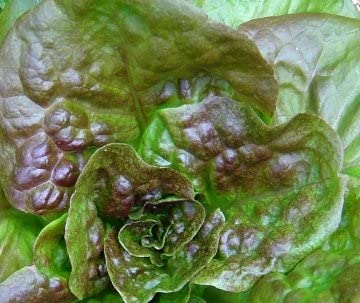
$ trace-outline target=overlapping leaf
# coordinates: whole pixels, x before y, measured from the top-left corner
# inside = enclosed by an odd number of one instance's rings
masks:
[[[19,17],[28,10],[39,3],[41,0],[1,0],[0,3],[0,44],[5,37],[7,33],[13,25],[17,18]]]
[[[106,285],[99,274],[99,270],[104,261],[103,253],[105,253],[106,265],[111,281],[126,302],[147,302],[158,292],[176,292],[181,290],[197,272],[208,264],[217,251],[219,236],[224,220],[221,212],[217,212],[204,224],[205,210],[199,202],[193,200],[194,194],[191,182],[181,174],[168,168],[162,168],[148,165],[139,158],[132,147],[122,144],[109,144],[95,152],[86,166],[77,183],[75,192],[72,198],[66,226],[65,239],[72,267],[70,278],[70,289],[80,300],[104,289]],[[110,228],[113,230],[104,242],[105,230]],[[119,228],[120,232],[117,240],[116,233]],[[159,283],[155,283],[153,279],[159,279]]]
[[[230,291],[240,291],[248,289],[259,277],[271,271],[287,271],[311,251],[322,244],[337,227],[340,221],[343,197],[343,182],[337,177],[342,164],[341,144],[336,134],[327,124],[317,117],[305,114],[297,116],[288,123],[274,128],[267,127],[251,109],[229,99],[216,97],[210,97],[199,104],[163,110],[150,127],[141,146],[141,152],[147,161],[160,165],[172,167],[190,176],[198,190],[204,194],[208,209],[221,207],[226,215],[227,221],[221,237],[218,257],[195,279],[196,283],[211,285]]]
[[[116,242],[116,234],[111,233],[107,238],[105,242],[105,253],[109,274],[114,285],[127,303],[136,302],[142,303],[150,301],[157,292],[165,293],[174,292],[181,290],[197,272],[206,267],[216,253],[220,234],[224,223],[224,215],[218,210],[209,216],[202,228],[196,237],[178,250],[166,261],[166,265],[161,267],[156,266],[149,260],[145,258],[138,258],[131,255],[122,247]]]
[[[22,213],[14,209],[12,209],[0,189],[0,265],[0,283],[10,276],[16,271],[26,266],[31,265],[33,256],[33,245],[38,234],[43,226],[43,222],[38,218]]]
[[[343,0],[325,0],[321,1],[303,0],[264,0],[260,1],[242,0],[193,0],[191,1],[200,7],[214,20],[225,24],[234,28],[236,28],[241,24],[252,19],[274,16],[298,13],[326,13],[355,18],[360,18],[360,14],[351,1]]]
[[[277,273],[269,274],[260,280],[249,293],[245,294],[232,295],[234,302],[242,302],[242,301],[251,303],[262,302],[271,296],[273,303],[297,302],[301,303],[310,302],[330,302],[334,303],[349,302],[356,302],[359,298],[359,275],[360,269],[359,250],[360,244],[358,230],[358,223],[360,196],[359,180],[352,179],[350,182],[349,190],[346,196],[346,202],[342,222],[339,228],[322,248],[312,253],[303,260],[287,275]],[[226,294],[221,294],[225,302],[233,302],[228,298]],[[219,297],[218,302],[222,302]]]
[[[280,85],[280,92],[275,117],[275,123],[287,121],[299,113],[308,112],[319,116],[335,129],[342,140],[345,150],[344,171],[350,174],[360,176],[360,123],[358,117],[360,109],[360,20],[325,14],[297,15],[275,17],[252,21],[242,25],[239,30],[245,33],[254,40],[268,61],[274,64],[276,75]]]
[[[272,69],[261,56],[253,42],[241,33],[208,21],[205,14],[187,1],[158,0],[154,1],[101,0],[71,2],[63,0],[45,0],[21,18],[9,32],[0,49],[0,103],[1,151],[1,180],[10,202],[16,207],[24,211],[40,214],[59,212],[67,209],[75,182],[90,154],[97,148],[111,142],[124,142],[136,145],[148,123],[157,109],[197,101],[198,94],[203,95],[213,90],[225,91],[252,104],[259,109],[269,114],[274,112],[277,88]],[[189,88],[190,82],[196,83],[197,90],[192,92]]]

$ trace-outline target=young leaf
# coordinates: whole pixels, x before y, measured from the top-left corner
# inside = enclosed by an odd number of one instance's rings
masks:
[[[144,205],[143,211],[143,215],[125,224],[121,229],[118,236],[120,243],[127,252],[133,256],[140,257],[150,257],[151,262],[157,265],[162,266],[162,260],[174,255],[177,250],[181,248],[192,239],[198,232],[204,222],[205,216],[205,211],[202,205],[198,201],[182,200],[161,200],[156,202],[149,202]]]
[[[195,274],[207,266],[216,253],[219,239],[219,235],[222,229],[225,219],[220,210],[217,210],[206,220],[202,228],[195,238],[188,243],[167,260],[165,261],[165,265],[161,267],[154,265],[149,259],[131,256],[116,240],[116,232],[109,233],[105,242],[105,254],[108,271],[113,284],[119,292],[126,303],[136,302],[141,303],[149,302],[157,292],[163,293],[176,292],[183,288]]]
[[[125,225],[123,233],[121,238],[135,254],[139,247],[135,246],[137,240],[144,241],[143,249],[147,251],[149,247],[155,246],[162,250],[162,246],[157,244],[158,237],[170,236],[163,241],[165,255],[175,252],[174,245],[180,249],[184,243],[191,240],[203,222],[204,209],[198,202],[192,201],[194,194],[191,182],[181,174],[168,168],[162,168],[148,165],[138,156],[133,148],[124,144],[109,144],[95,152],[85,167],[76,185],[76,190],[72,197],[66,225],[65,235],[66,243],[72,267],[70,278],[70,289],[80,300],[104,289],[107,277],[103,277],[103,261],[103,239],[105,230],[104,222],[120,227]],[[130,223],[126,225],[124,221],[129,217],[134,220],[144,218],[145,226],[147,221],[151,220],[153,225],[147,225],[145,230]],[[171,241],[173,237],[177,237],[180,245]],[[129,236],[127,228],[132,229]]]
[[[104,224],[97,216],[97,212],[96,207],[92,201],[86,196],[78,195],[75,193],[72,199],[65,230],[65,239],[71,265],[71,273],[69,279],[69,286],[73,294],[81,300],[99,293],[107,287],[109,283],[108,278],[106,274],[105,263],[102,257],[104,232]]]

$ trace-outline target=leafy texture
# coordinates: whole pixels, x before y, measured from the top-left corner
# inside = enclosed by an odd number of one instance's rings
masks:
[[[35,266],[29,266],[23,268],[15,273],[2,283],[0,285],[0,302],[5,303],[22,302],[31,303],[50,302],[58,303],[72,302],[72,296],[68,289],[64,280],[56,278],[49,278],[38,271]]]
[[[39,219],[10,208],[8,207],[8,203],[2,193],[0,191],[0,265],[0,282],[4,281],[9,276],[19,269],[32,263],[33,253],[32,248],[36,238],[43,225]]]
[[[95,152],[85,167],[76,185],[76,190],[72,198],[66,226],[65,239],[72,267],[70,278],[70,289],[80,300],[104,289],[107,284],[107,278],[104,274],[104,260],[103,253],[105,253],[106,265],[111,281],[126,302],[147,302],[158,292],[176,292],[181,290],[198,271],[208,264],[217,251],[219,235],[224,219],[222,213],[217,211],[204,223],[205,211],[202,205],[195,200],[191,182],[181,174],[171,169],[151,166],[142,161],[131,146],[123,144],[109,144]],[[103,242],[106,226],[112,230]],[[120,232],[116,235],[120,227]]]
[[[34,264],[40,272],[50,277],[61,277],[65,279],[68,279],[71,269],[66,249],[64,236],[65,230],[65,225],[67,216],[65,215],[47,225],[41,232],[37,238],[34,247]]]
[[[254,40],[268,61],[274,64],[277,78],[280,84],[280,91],[274,123],[287,121],[299,113],[306,112],[318,115],[336,130],[343,142],[345,150],[344,171],[350,174],[360,176],[360,122],[358,118],[360,110],[360,20],[330,15],[313,14],[309,15],[302,14],[298,15],[276,17],[252,21],[241,26],[240,31],[245,33]]]
[[[340,220],[342,207],[343,183],[337,176],[341,167],[342,153],[339,140],[335,132],[320,119],[306,114],[297,116],[287,124],[272,128],[267,127],[251,109],[229,99],[216,97],[210,97],[201,103],[161,111],[147,132],[141,149],[144,159],[152,163],[173,167],[191,177],[198,190],[204,194],[209,208],[222,208],[227,217],[227,222],[221,236],[218,257],[197,276],[195,283],[213,285],[224,290],[237,291],[246,290],[261,276],[271,271],[287,271],[311,251],[322,244],[326,237],[336,229]]]
[[[27,264],[21,264],[23,268],[13,274],[0,285],[0,302],[31,302],[35,303],[46,302],[57,302],[61,303],[75,300],[69,289],[67,280],[70,272],[70,265],[66,250],[64,238],[66,215],[64,216],[50,223],[41,231],[36,240],[34,246],[34,256],[33,261],[34,265],[25,267]],[[15,252],[15,257],[26,256],[26,250],[20,246],[19,251]],[[21,221],[18,232],[22,232],[23,236],[29,230],[24,230],[25,227]],[[2,263],[7,264],[14,257],[12,256]],[[32,256],[32,244],[29,250],[31,251],[30,256]],[[19,213],[23,216],[30,216],[28,215]]]
[[[169,293],[165,293],[161,294],[159,299],[158,302],[161,303],[188,303],[190,298],[191,291],[191,287],[188,283],[187,285],[183,287],[180,291],[176,292]]]
[[[0,3],[0,12],[4,9],[6,2],[6,0],[1,0]]]
[[[0,0],[0,44],[4,38],[16,19],[28,10],[40,2],[40,0]]]
[[[288,275],[278,274],[269,274],[259,281],[247,296],[247,302],[253,303],[258,302],[262,302],[267,298],[272,297],[274,303],[297,302],[301,303],[310,302],[328,302],[332,303],[351,302],[358,302],[360,293],[359,284],[360,263],[359,256],[360,243],[358,229],[358,220],[360,201],[360,181],[352,179],[350,183],[349,190],[346,196],[346,202],[342,222],[338,230],[334,233],[326,244],[321,249],[317,250],[308,256],[295,267]]]
[[[60,212],[67,209],[76,179],[94,149],[111,142],[125,142],[136,146],[144,130],[157,109],[196,101],[211,91],[226,92],[235,98],[244,100],[265,113],[270,114],[274,111],[277,92],[277,88],[272,69],[261,56],[253,42],[241,33],[208,21],[205,14],[187,1],[158,0],[154,1],[137,0],[83,1],[46,0],[22,17],[10,31],[0,49],[0,132],[2,181],[7,197],[16,208],[32,213],[41,214]],[[190,91],[190,83],[195,83],[196,91]]]
[[[307,12],[316,13],[326,13],[333,14],[355,18],[359,18],[360,14],[349,0],[324,0],[320,1],[304,0],[264,0],[260,1],[242,0],[192,0],[192,2],[199,6],[208,14],[210,18],[216,21],[227,24],[229,26],[236,28],[242,23],[252,19],[273,16]]]
[[[183,106],[175,109],[164,109],[148,128],[140,148],[140,152],[146,161],[161,166],[171,167],[190,176],[198,191],[206,194],[206,200],[217,206],[226,205],[226,200],[231,201],[247,198],[254,195],[267,194],[271,192],[300,187],[337,175],[342,164],[342,152],[339,139],[334,131],[325,124],[322,120],[310,115],[299,115],[289,123],[271,129],[263,123],[252,109],[230,99],[218,97],[209,97],[200,104]]]
[[[252,289],[246,292],[238,293],[230,293],[209,288],[204,293],[204,297],[207,302],[232,303],[244,302],[255,303],[263,302],[271,298],[271,302],[278,303],[309,303],[322,302],[330,303],[357,302],[359,299],[359,244],[358,221],[360,197],[360,183],[358,179],[350,178],[348,181],[348,189],[345,196],[345,202],[341,224],[337,230],[323,246],[321,249],[316,250],[308,256],[286,275],[279,273],[270,273],[258,281]]]
[[[111,233],[107,238],[105,242],[105,253],[107,262],[107,266],[111,279],[115,286],[126,302],[149,302],[152,297],[158,292],[172,292],[180,290],[195,274],[206,266],[216,254],[220,232],[223,226],[224,218],[220,211],[217,211],[209,217],[198,234],[195,238],[173,254],[166,262],[165,266],[159,267],[153,264],[146,259],[134,257],[117,244],[115,234]]]
[[[4,193],[0,200],[0,302],[89,302],[161,303],[316,302],[339,303],[360,301],[360,272],[358,218],[360,164],[359,83],[359,16],[351,2],[343,0],[307,1],[270,1],[156,0],[61,0],[27,1],[10,0],[0,18],[0,180]],[[300,14],[266,18],[241,23],[254,17],[285,14],[297,12],[335,13],[346,17],[324,14]],[[49,223],[40,231],[43,221],[17,210],[45,216]]]

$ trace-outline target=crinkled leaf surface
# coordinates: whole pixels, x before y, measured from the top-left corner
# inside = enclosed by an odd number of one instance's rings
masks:
[[[218,97],[209,97],[197,105],[187,105],[174,109],[163,109],[149,127],[139,150],[144,159],[149,163],[161,166],[171,167],[191,177],[199,192],[206,194],[206,200],[211,202],[215,208],[228,205],[226,201],[230,202],[254,196],[300,187],[337,175],[342,165],[342,153],[341,144],[335,132],[325,123],[320,119],[314,116],[305,114],[297,116],[289,123],[271,129],[263,123],[252,109],[230,99]]]
[[[261,56],[254,43],[238,31],[207,21],[207,15],[187,1],[158,0],[154,1],[137,0],[85,1],[45,0],[17,21],[16,25],[10,30],[0,49],[0,119],[2,184],[9,200],[18,209],[39,214],[62,211],[67,208],[77,178],[93,149],[111,142],[124,142],[137,145],[143,131],[157,109],[192,102],[212,91],[225,91],[237,98],[246,101],[265,113],[274,112],[277,93],[277,86],[272,69]],[[196,82],[197,91],[191,91],[190,82]]]
[[[107,268],[113,284],[123,298],[126,303],[135,302],[140,303],[145,302],[149,302],[157,292],[176,292],[183,288],[196,273],[207,266],[216,253],[219,239],[219,235],[222,229],[225,219],[220,210],[217,210],[206,220],[197,236],[167,260],[165,265],[161,267],[155,266],[152,262],[145,258],[140,258],[130,255],[123,247],[118,244],[116,237],[116,233],[113,232],[108,235],[105,244],[105,252]]]
[[[243,291],[249,289],[257,279],[271,272],[287,272],[303,258],[321,245],[331,233],[335,231],[340,221],[342,205],[343,184],[338,180],[328,180],[320,184],[308,185],[299,190],[294,190],[290,193],[274,195],[264,198],[254,198],[247,201],[239,201],[236,206],[227,212],[234,212],[228,216],[220,241],[218,255],[207,268],[196,277],[194,283],[213,286],[229,291]]]
[[[254,40],[268,61],[274,64],[276,75],[280,85],[280,92],[275,117],[275,123],[287,121],[299,113],[306,112],[318,115],[336,130],[342,140],[345,149],[344,164],[344,171],[350,174],[360,176],[360,122],[358,118],[360,111],[360,20],[330,15],[314,14],[310,15],[301,14],[289,16],[283,16],[251,21],[241,26],[240,31],[246,34]]]
[[[67,280],[70,270],[69,262],[64,241],[64,233],[65,229],[66,215],[48,224],[39,234],[34,245],[34,265],[25,267],[16,272],[0,285],[0,302],[31,302],[35,303],[48,302],[69,302],[75,300],[69,289]],[[19,252],[20,255],[24,252]]]
[[[2,192],[0,190],[0,269],[0,282],[4,281],[4,280],[16,271],[32,263],[33,253],[33,245],[38,234],[43,226],[43,222],[37,218],[20,212],[9,207],[7,202]]]
[[[102,257],[104,230],[104,224],[97,216],[96,207],[92,201],[85,196],[78,196],[75,194],[70,207],[68,219],[66,223],[65,238],[72,269],[69,279],[69,286],[73,294],[80,299],[95,295],[104,290],[109,284],[108,278],[106,274],[105,263]]]
[[[198,202],[192,201],[194,194],[191,182],[181,174],[171,169],[151,166],[142,161],[133,148],[124,144],[109,144],[95,152],[85,167],[76,185],[76,190],[72,198],[66,225],[65,239],[72,267],[70,278],[70,287],[73,293],[79,298],[83,298],[101,290],[106,286],[107,279],[104,275],[103,242],[105,230],[104,222],[120,227],[126,224],[125,220],[129,215],[133,220],[140,219],[155,221],[156,228],[152,229],[149,225],[142,236],[135,232],[141,228],[135,229],[132,234],[126,233],[123,240],[136,251],[135,242],[129,241],[140,236],[140,242],[144,240],[143,247],[148,252],[147,248],[158,245],[157,237],[165,234],[170,238],[164,240],[164,253],[173,253],[174,242],[171,237],[177,237],[181,245],[191,239],[203,221],[204,212],[203,208]],[[189,229],[186,231],[186,219],[193,219],[195,222],[189,222]],[[185,232],[191,238],[186,241],[181,240]],[[168,196],[168,200],[160,200]],[[135,225],[128,222],[128,226]],[[171,202],[174,207],[169,207]],[[160,244],[159,249],[163,249]]]
[[[243,0],[192,0],[192,2],[203,9],[208,14],[210,18],[218,22],[224,23],[232,27],[236,28],[242,23],[253,19],[265,17],[307,12],[314,13],[326,13],[338,15],[355,18],[360,18],[360,14],[350,0],[324,0],[320,1],[306,0],[263,0],[259,1]]]
[[[131,255],[137,257],[149,257],[152,263],[159,266],[163,265],[163,260],[174,255],[178,249],[190,241],[198,232],[204,222],[205,216],[205,210],[200,202],[188,200],[162,200],[155,202],[149,202],[144,205],[143,214],[137,218],[125,224],[121,229],[118,236],[119,241],[125,250]]]
[[[239,294],[237,302],[245,301],[251,303],[265,302],[266,298],[271,297],[273,303],[283,303],[328,302],[332,303],[355,302],[359,300],[360,291],[359,286],[360,260],[359,256],[360,242],[358,227],[358,219],[360,212],[360,185],[359,180],[351,179],[349,185],[349,189],[345,198],[345,206],[342,221],[339,228],[322,248],[312,253],[303,260],[287,275],[276,273],[268,275],[261,279],[245,297]]]
[[[32,303],[40,303],[47,302],[62,303],[71,302],[73,298],[67,287],[66,280],[59,278],[49,278],[38,271],[35,266],[27,266],[16,272],[6,280],[0,284],[0,302],[5,303],[21,302]]]
[[[16,19],[28,10],[40,2],[40,0],[1,0],[0,3],[0,44],[4,38]]]
[[[175,168],[192,178],[199,191],[205,194],[208,209],[221,207],[228,219],[222,235],[218,256],[207,268],[200,273],[195,282],[233,291],[246,290],[261,276],[271,271],[288,271],[300,260],[317,247],[336,229],[340,220],[343,197],[343,182],[337,177],[342,164],[341,144],[337,135],[325,122],[315,116],[305,114],[297,116],[288,123],[271,129],[264,124],[251,108],[229,99],[216,97],[209,97],[200,104],[183,106],[175,109],[164,109],[154,121],[145,136],[140,150],[144,158],[151,163]]]

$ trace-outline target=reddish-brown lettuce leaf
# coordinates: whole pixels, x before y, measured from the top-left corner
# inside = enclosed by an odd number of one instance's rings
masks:
[[[274,111],[277,89],[272,69],[261,56],[253,42],[244,35],[227,27],[210,22],[202,11],[184,0],[174,2],[169,0],[143,1],[117,0],[105,1],[95,0],[89,1],[45,0],[17,21],[0,48],[0,117],[1,181],[7,196],[12,204],[19,209],[36,214],[44,214],[64,211],[67,207],[77,178],[93,149],[111,142],[124,142],[136,145],[148,123],[158,108],[176,106],[186,103],[197,101],[199,91],[190,91],[190,82],[196,82],[202,96],[212,91],[226,92],[251,104],[262,112],[270,114]]]

